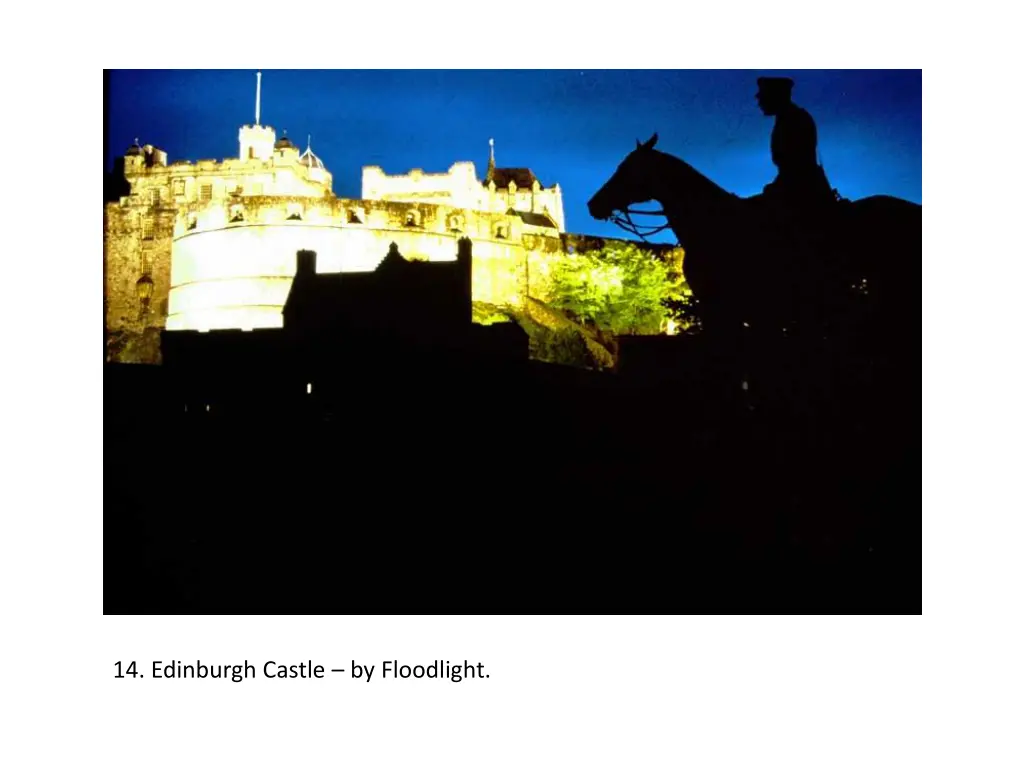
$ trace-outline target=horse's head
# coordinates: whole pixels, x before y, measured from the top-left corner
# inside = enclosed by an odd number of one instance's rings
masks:
[[[638,139],[636,148],[621,163],[614,174],[587,204],[593,218],[607,220],[617,211],[626,211],[630,205],[650,201],[653,197],[654,185],[651,180],[656,177],[652,172],[656,153],[654,149],[658,137],[656,133],[642,145]]]

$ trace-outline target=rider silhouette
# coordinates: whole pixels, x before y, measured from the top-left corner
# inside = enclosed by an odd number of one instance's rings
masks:
[[[783,207],[797,213],[835,200],[835,195],[817,158],[817,130],[812,115],[791,101],[793,79],[777,77],[763,77],[758,79],[759,90],[756,96],[760,108],[765,115],[776,117],[771,139],[771,159],[778,170],[777,178],[764,188],[763,200]]]

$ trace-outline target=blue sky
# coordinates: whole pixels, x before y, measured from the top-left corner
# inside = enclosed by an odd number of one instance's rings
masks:
[[[795,79],[794,100],[812,113],[818,123],[820,156],[834,187],[849,198],[886,193],[921,203],[921,71],[721,70],[587,71],[571,70],[375,70],[299,71],[263,70],[261,120],[303,147],[310,133],[314,149],[334,176],[334,192],[343,197],[359,197],[363,165],[380,165],[387,173],[403,173],[416,166],[428,172],[444,172],[454,161],[473,160],[481,178],[486,168],[489,138],[495,138],[498,165],[531,167],[544,184],[562,184],[568,231],[602,235],[621,235],[616,226],[590,218],[585,205],[636,143],[658,131],[660,149],[683,158],[724,187],[740,195],[755,194],[775,176],[768,151],[772,120],[761,115],[754,100],[757,76],[783,74]],[[136,138],[167,150],[170,160],[236,157],[238,126],[254,121],[255,72],[222,70],[113,71],[107,100],[109,136],[105,167]]]

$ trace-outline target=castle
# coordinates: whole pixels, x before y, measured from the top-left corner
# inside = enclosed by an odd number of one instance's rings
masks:
[[[472,162],[456,162],[446,173],[428,174],[416,168],[405,175],[388,176],[378,167],[363,168],[361,199],[340,199],[332,192],[332,175],[308,143],[303,152],[285,135],[278,137],[273,127],[260,124],[260,78],[257,73],[255,122],[240,128],[238,158],[168,161],[165,150],[136,141],[115,164],[114,183],[104,205],[104,307],[108,362],[160,362],[160,331],[281,328],[283,307],[296,271],[296,253],[305,250],[316,252],[318,272],[365,272],[374,270],[394,242],[407,259],[454,261],[459,238],[469,238],[473,244],[472,301],[488,305],[521,307],[525,297],[545,299],[551,263],[588,241],[566,233],[561,187],[544,185],[528,168],[497,168],[492,139],[487,173],[481,181]]]

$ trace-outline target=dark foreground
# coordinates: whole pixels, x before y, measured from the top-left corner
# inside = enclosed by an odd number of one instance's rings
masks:
[[[491,362],[444,365],[407,355],[371,359],[354,354],[332,371],[301,374],[239,372],[216,382],[155,367],[106,366],[104,386],[104,613],[917,613],[921,611],[921,489],[920,380],[878,371],[853,375],[841,366],[826,375],[784,377],[762,400],[720,385],[712,361],[694,352],[673,376],[593,374],[532,363]]]

